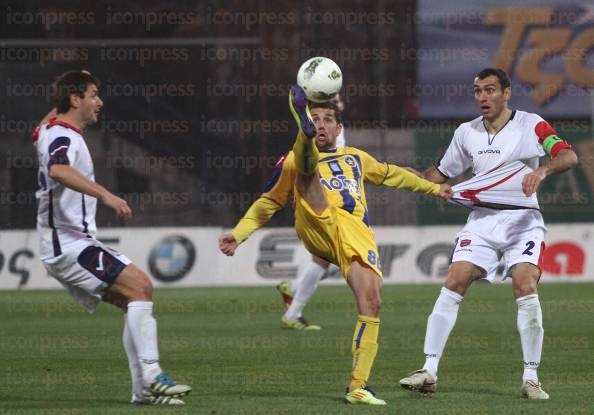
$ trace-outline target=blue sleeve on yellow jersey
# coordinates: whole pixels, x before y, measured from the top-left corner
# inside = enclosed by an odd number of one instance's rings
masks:
[[[295,177],[292,152],[283,156],[277,163],[271,179],[267,184],[261,196],[250,207],[246,213],[231,232],[238,243],[242,242],[250,236],[255,231],[266,224],[275,213],[283,207],[288,201],[292,193]]]
[[[286,205],[292,195],[295,181],[295,173],[293,152],[289,152],[282,157],[277,163],[272,177],[263,191],[262,197],[272,200],[282,206]]]

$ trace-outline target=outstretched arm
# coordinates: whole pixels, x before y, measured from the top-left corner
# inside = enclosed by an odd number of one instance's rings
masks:
[[[433,183],[441,184],[446,182],[449,179],[441,173],[435,166],[431,166],[422,173],[422,177],[427,180]]]
[[[429,172],[428,176],[423,178],[419,177],[407,169],[388,164],[387,167],[388,170],[382,184],[393,187],[406,189],[415,192],[429,194],[441,197],[446,199],[451,197],[453,193],[449,185],[443,184],[446,180],[433,182],[433,178],[437,179],[437,175],[443,178],[436,169],[436,173]],[[426,172],[430,170],[429,168],[423,175],[424,177]]]
[[[561,173],[577,166],[578,160],[576,153],[570,149],[562,149],[552,158],[548,164],[540,167],[533,172],[525,176],[522,182],[522,188],[526,196],[529,197],[536,191],[541,183],[548,175]]]
[[[433,183],[420,176],[416,170],[406,167],[401,167],[391,164],[378,162],[374,157],[360,150],[356,153],[361,157],[365,174],[365,180],[377,185],[386,185],[392,187],[406,189],[414,192],[428,194],[445,198],[450,198],[453,194],[451,188],[446,184],[439,184]]]
[[[267,223],[272,216],[279,210],[283,208],[290,198],[295,181],[295,172],[292,153],[287,153],[278,160],[272,177],[266,186],[262,195],[250,207],[244,216],[231,232],[222,235],[219,239],[219,248],[225,255],[232,256],[239,244],[245,240],[255,231]]]
[[[243,217],[231,232],[223,234],[219,239],[219,249],[226,255],[233,256],[238,245],[245,240],[254,232],[266,224],[275,213],[284,206],[271,199],[261,195],[250,207]]]

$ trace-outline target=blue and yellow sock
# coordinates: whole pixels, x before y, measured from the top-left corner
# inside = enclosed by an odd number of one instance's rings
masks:
[[[361,388],[366,385],[371,372],[372,366],[376,356],[378,347],[377,338],[378,340],[380,322],[379,318],[361,315],[359,314],[354,334],[352,346],[353,364],[350,387],[351,391],[355,389]]]

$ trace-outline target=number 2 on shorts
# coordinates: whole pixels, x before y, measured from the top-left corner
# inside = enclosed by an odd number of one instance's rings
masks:
[[[535,246],[535,242],[531,241],[530,241],[526,243],[527,248],[522,252],[522,255],[527,255],[532,256],[533,254],[532,250]]]

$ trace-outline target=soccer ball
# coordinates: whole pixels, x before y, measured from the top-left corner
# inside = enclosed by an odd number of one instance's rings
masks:
[[[297,75],[297,83],[305,92],[308,99],[315,102],[325,102],[330,100],[339,92],[342,85],[342,75],[341,70],[337,64],[331,59],[324,57],[313,57],[302,64]]]

